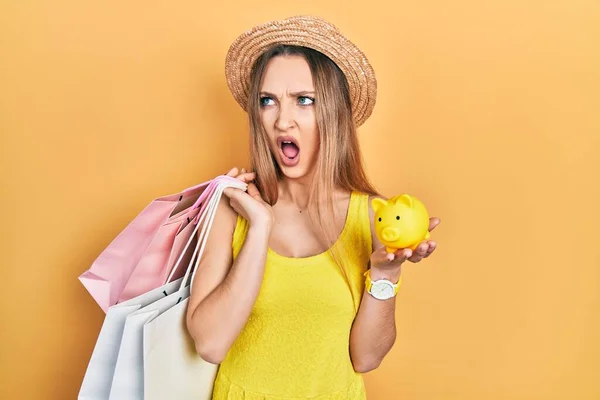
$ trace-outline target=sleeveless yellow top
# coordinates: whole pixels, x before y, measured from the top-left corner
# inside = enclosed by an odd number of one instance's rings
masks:
[[[366,396],[362,375],[354,371],[349,353],[349,335],[364,289],[364,273],[368,265],[372,245],[367,194],[352,192],[344,227],[334,246],[342,246],[347,252],[344,261],[350,284],[350,289],[329,250],[320,254],[304,258],[292,258],[279,255],[269,248],[262,285],[249,319],[219,368],[213,391],[213,400],[286,400],[290,399],[337,400],[364,400]],[[249,227],[247,221],[238,216],[232,244],[234,259],[239,254]]]

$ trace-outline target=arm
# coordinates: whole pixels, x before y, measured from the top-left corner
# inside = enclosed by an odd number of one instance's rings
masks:
[[[395,314],[395,308],[396,296],[386,300],[377,300],[365,291],[350,334],[350,352],[355,371],[364,373],[376,369],[390,350],[395,342],[396,337]],[[416,263],[431,255],[437,246],[434,240],[422,241],[413,253],[410,249],[400,249],[395,252],[393,261],[389,261],[384,247],[379,241],[375,233],[374,220],[374,212],[370,206],[369,210],[373,247],[369,265],[371,280],[387,279],[396,284],[401,276],[401,266],[407,260]],[[441,221],[437,218],[430,218],[429,232],[435,228]]]
[[[390,350],[395,342],[396,337],[395,314],[396,297],[384,301],[376,299],[365,291],[350,334],[350,352],[355,371],[363,373],[370,371],[378,367],[385,356]],[[401,265],[399,264],[385,269],[371,268],[371,280],[388,279],[394,283],[398,282],[401,272]],[[374,213],[370,205],[369,210],[374,255],[385,250],[376,236],[373,224]]]
[[[193,283],[186,319],[187,328],[194,341],[198,353],[205,360],[214,364],[220,364],[246,323],[258,295],[263,277],[269,238],[272,224],[269,218],[256,219],[261,222],[251,223],[245,241],[239,254],[234,263],[231,246],[232,238],[237,218],[237,214],[232,205],[241,210],[240,203],[248,204],[248,195],[240,191],[225,189],[236,194],[230,200],[223,196],[218,207],[214,223],[208,237],[204,253]]]

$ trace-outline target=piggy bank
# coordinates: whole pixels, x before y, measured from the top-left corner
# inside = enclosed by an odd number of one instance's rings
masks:
[[[376,198],[372,200],[372,207],[375,213],[375,228],[376,234],[380,242],[385,246],[388,253],[392,253],[399,249],[409,248],[415,250],[419,243],[424,240],[429,239],[430,235],[429,230],[429,215],[423,203],[413,196],[407,194],[403,194],[387,200]]]

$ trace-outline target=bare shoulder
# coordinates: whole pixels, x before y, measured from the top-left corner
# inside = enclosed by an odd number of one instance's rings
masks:
[[[374,199],[389,200],[382,196],[370,195],[368,200],[369,204],[368,209],[369,209],[369,213],[370,227],[373,246],[372,247],[372,251],[375,251],[383,246],[377,237],[375,230],[375,221],[374,223],[375,212],[373,208],[372,203]]]

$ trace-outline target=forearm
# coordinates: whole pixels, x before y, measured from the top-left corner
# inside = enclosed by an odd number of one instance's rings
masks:
[[[391,350],[396,338],[395,313],[396,296],[386,300],[377,300],[365,290],[350,334],[350,352],[354,367],[357,372],[367,372],[378,367],[385,356]],[[396,271],[380,271],[373,268],[370,273],[372,280],[387,279],[395,283],[400,278],[400,268]]]
[[[220,363],[243,328],[247,321],[254,305],[260,289],[264,273],[270,228],[262,227],[250,227],[243,246],[223,282],[212,291],[198,306],[191,317],[191,324],[193,328],[196,346],[201,356],[214,363]]]

